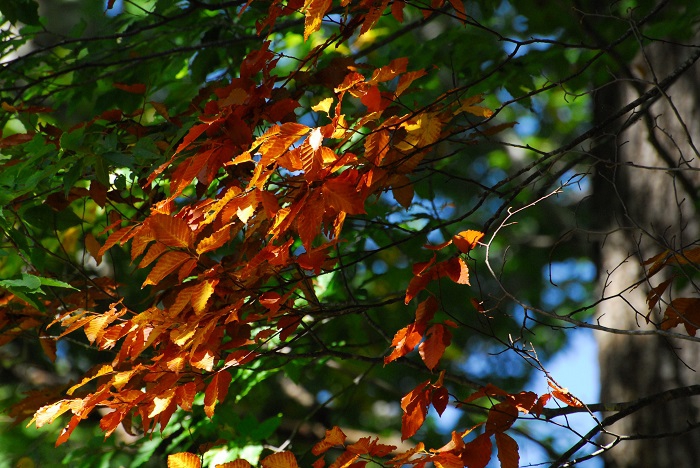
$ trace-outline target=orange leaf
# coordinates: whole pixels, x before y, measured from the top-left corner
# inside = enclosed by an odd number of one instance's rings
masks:
[[[516,441],[505,433],[496,433],[495,436],[496,444],[498,452],[498,458],[502,468],[519,468],[519,460],[518,445]]]
[[[420,70],[408,72],[402,75],[399,79],[397,87],[395,93],[398,96],[402,94],[412,83],[415,80],[427,74],[426,70]]]
[[[540,396],[535,404],[531,409],[530,412],[538,418],[541,414],[545,406],[551,397],[551,395],[549,394],[545,394]]]
[[[192,248],[194,239],[193,233],[186,222],[182,219],[158,213],[154,213],[147,221],[148,225],[152,230],[157,240],[169,247]]]
[[[98,267],[101,263],[102,259],[102,255],[99,253],[101,246],[92,233],[88,233],[85,238],[85,248],[95,260]]]
[[[433,279],[432,275],[426,275],[424,276],[414,276],[409,283],[406,291],[405,304],[407,304],[421,291],[427,287],[427,286]]]
[[[223,370],[216,373],[207,387],[205,391],[204,407],[206,415],[211,418],[214,413],[214,409],[217,401],[222,402],[225,398],[229,388],[232,378],[231,374],[227,371]]]
[[[345,171],[338,176],[328,180],[323,184],[322,189],[323,196],[326,203],[339,211],[349,214],[361,214],[365,213],[364,204],[365,198],[361,193],[357,191],[357,185],[359,177],[359,172],[355,169],[350,169]]]
[[[343,445],[345,441],[346,436],[338,426],[335,426],[331,429],[326,431],[324,439],[315,444],[312,449],[312,453],[316,456],[318,456],[326,452],[327,450],[336,445]]]
[[[168,468],[201,468],[201,461],[199,456],[195,454],[186,452],[182,452],[174,454],[168,456],[167,460],[167,464]]]
[[[414,435],[422,425],[428,412],[428,406],[430,403],[430,390],[429,380],[419,384],[410,392],[401,399],[401,406],[404,413],[402,417],[402,440],[406,440]]]
[[[215,468],[253,468],[251,464],[246,460],[242,459],[237,459],[236,461],[230,462],[215,465]]]
[[[187,411],[192,411],[192,403],[194,400],[194,398],[197,394],[197,384],[193,382],[187,382],[186,384],[178,386],[175,390],[175,401],[179,407]]]
[[[164,278],[178,269],[181,265],[191,258],[187,253],[179,251],[170,251],[161,256],[157,263],[153,268],[144,282],[142,287],[149,285],[156,285]]]
[[[359,458],[359,455],[348,451],[344,451],[328,468],[357,468],[357,465],[352,463]]]
[[[56,447],[66,442],[81,419],[78,415],[74,415],[66,426],[62,430],[59,435],[55,444]]]
[[[419,344],[422,339],[422,334],[414,322],[398,331],[396,333],[392,341],[392,345],[395,349],[389,356],[385,357],[384,362],[386,364],[395,360],[409,353]]]
[[[298,464],[294,455],[290,452],[284,452],[274,453],[264,458],[260,462],[262,468],[298,468]]]
[[[466,254],[477,246],[479,241],[484,237],[484,233],[474,230],[467,230],[459,233],[453,236],[453,243],[461,252]]]
[[[569,392],[568,389],[560,387],[555,383],[551,380],[548,380],[548,385],[552,390],[551,392],[553,396],[562,402],[569,406],[576,407],[584,407],[583,403],[576,397]]]
[[[441,324],[435,324],[429,328],[426,335],[427,337],[419,346],[419,353],[427,368],[432,371],[437,365],[445,350],[450,343],[452,338],[450,331]]]

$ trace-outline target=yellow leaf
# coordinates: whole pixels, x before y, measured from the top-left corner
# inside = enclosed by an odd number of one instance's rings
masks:
[[[154,407],[150,414],[148,415],[149,419],[154,417],[166,410],[171,403],[175,394],[173,389],[166,392],[163,396],[156,397],[153,399]]]
[[[319,30],[321,26],[323,16],[332,7],[332,0],[306,0],[304,7],[305,17],[304,38],[305,42],[311,34]]]
[[[201,468],[201,462],[200,457],[194,454],[186,452],[182,452],[167,456],[167,464],[168,468]]]
[[[330,112],[330,109],[333,103],[333,97],[329,97],[322,100],[317,104],[311,108],[313,111],[318,112],[323,112],[327,114],[331,113]]]
[[[94,375],[87,377],[83,378],[80,383],[77,384],[68,389],[66,393],[71,396],[75,390],[81,387],[88,382],[96,378],[100,377],[109,373],[113,372],[112,366],[108,365],[102,365],[98,371]]]
[[[33,418],[29,423],[27,427],[36,421],[36,427],[39,428],[46,424],[50,424],[58,417],[67,411],[71,407],[70,401],[62,400],[61,401],[41,407],[35,414]]]

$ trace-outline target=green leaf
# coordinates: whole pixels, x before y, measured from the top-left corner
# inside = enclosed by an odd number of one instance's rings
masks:
[[[5,19],[14,25],[18,22],[30,25],[39,25],[38,4],[32,0],[0,0],[0,12]]]
[[[42,283],[39,277],[27,273],[23,273],[21,279],[9,280],[0,280],[0,286],[10,289],[11,288],[24,288],[33,291],[40,290]]]

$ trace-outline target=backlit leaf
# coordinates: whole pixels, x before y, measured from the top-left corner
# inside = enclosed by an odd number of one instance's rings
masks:
[[[306,2],[303,9],[305,14],[304,40],[307,40],[311,34],[319,30],[321,26],[323,16],[332,7],[332,0],[306,0]]]
[[[298,464],[294,455],[290,452],[285,451],[271,454],[260,461],[261,468],[298,468]]]
[[[167,460],[167,464],[168,468],[201,468],[201,461],[199,456],[195,454],[186,452],[176,453],[177,454],[168,455]]]
[[[427,329],[426,338],[419,346],[419,353],[427,368],[432,371],[437,365],[445,350],[451,341],[451,332],[441,324],[436,324]]]
[[[338,426],[334,426],[333,428],[326,431],[324,439],[315,444],[312,449],[312,453],[317,456],[322,454],[332,447],[338,445],[343,445],[346,439],[346,436],[343,432]]]
[[[207,387],[205,391],[204,407],[206,415],[211,418],[213,416],[215,407],[217,402],[222,402],[226,397],[232,378],[231,374],[227,371],[223,370],[216,373]]]
[[[176,270],[185,262],[191,258],[187,253],[178,251],[170,251],[162,255],[147,277],[142,286],[143,287],[150,285],[156,285],[164,278]]]

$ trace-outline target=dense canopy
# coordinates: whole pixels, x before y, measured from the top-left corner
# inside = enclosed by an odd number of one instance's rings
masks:
[[[596,458],[641,435],[618,432],[610,426],[648,406],[700,393],[687,383],[630,393],[611,401],[585,401],[567,387],[598,379],[588,374],[569,385],[549,370],[549,359],[584,329],[605,336],[653,337],[693,348],[697,327],[696,165],[692,129],[672,127],[661,117],[688,119],[669,88],[693,70],[700,53],[692,43],[699,5],[673,5],[669,2],[539,2],[356,0],[189,1],[151,0],[38,2],[0,1],[3,18],[0,84],[0,396],[3,406],[1,452],[13,463],[42,466],[59,458],[69,466],[269,467],[320,466],[513,467],[538,463],[561,466]],[[662,162],[627,156],[628,142],[655,140]],[[684,45],[660,56],[675,60],[667,68],[651,54],[658,44]],[[662,179],[661,197],[634,183]],[[681,435],[698,424],[691,418],[668,430]],[[635,360],[603,345],[608,360]],[[630,263],[637,269],[621,281],[614,273]],[[629,234],[625,248],[614,243],[620,233]],[[608,321],[625,311],[630,323]],[[644,138],[632,134],[636,127],[648,129]],[[637,168],[643,176],[627,177],[625,171]],[[641,306],[627,295],[641,293]]]

